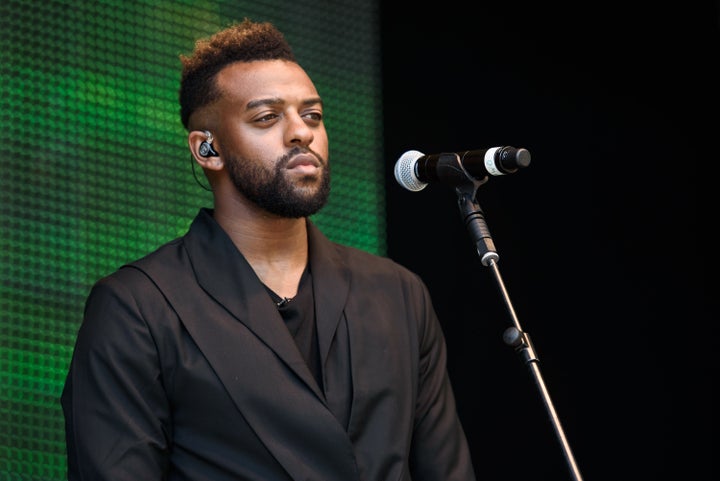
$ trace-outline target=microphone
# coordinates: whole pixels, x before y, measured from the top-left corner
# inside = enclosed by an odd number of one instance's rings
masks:
[[[418,191],[424,188],[431,182],[438,182],[455,187],[472,179],[483,180],[489,175],[498,176],[512,173],[529,165],[531,158],[529,151],[523,148],[517,148],[509,146],[503,146],[486,149],[463,151],[455,153],[425,154],[416,150],[410,150],[401,155],[394,167],[394,174],[397,181],[404,188],[411,191]]]

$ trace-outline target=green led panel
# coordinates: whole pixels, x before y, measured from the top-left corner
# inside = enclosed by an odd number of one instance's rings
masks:
[[[0,5],[0,226],[0,480],[64,480],[66,468],[63,419],[59,399],[86,296],[92,284],[102,276],[183,233],[201,206],[211,206],[210,194],[198,186],[191,171],[185,133],[179,119],[177,97],[180,67],[179,54],[191,52],[195,40],[246,16],[276,23],[294,46],[296,55],[312,77],[325,101],[333,177],[330,204],[313,218],[330,238],[374,253],[385,254],[384,173],[382,153],[377,0],[350,2],[319,2],[311,0],[219,1],[31,1],[3,0]]]

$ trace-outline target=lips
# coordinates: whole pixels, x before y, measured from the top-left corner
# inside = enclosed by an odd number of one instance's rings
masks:
[[[313,155],[309,153],[303,153],[295,156],[290,160],[286,166],[287,169],[292,169],[298,167],[306,166],[311,167],[320,167],[321,165],[317,158]]]

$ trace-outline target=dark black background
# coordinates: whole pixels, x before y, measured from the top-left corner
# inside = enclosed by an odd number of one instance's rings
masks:
[[[534,342],[541,372],[584,480],[717,479],[717,443],[717,302],[709,287],[714,247],[719,128],[717,95],[720,43],[718,2],[576,2],[568,5],[526,1],[466,2],[451,0],[429,6],[400,2],[382,3],[383,111],[387,172],[388,255],[420,274],[429,286],[448,341],[449,368],[479,479],[552,480],[573,479],[533,377],[519,356],[502,341],[502,332],[512,324],[491,270],[482,265],[462,222],[452,187],[433,183],[420,192],[409,192],[396,183],[392,170],[399,155],[411,149],[434,153],[509,145],[530,150],[532,165],[511,175],[490,178],[477,194],[499,256],[498,267],[521,325]]]

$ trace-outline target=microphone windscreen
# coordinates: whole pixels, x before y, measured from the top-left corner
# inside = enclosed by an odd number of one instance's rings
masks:
[[[421,190],[427,186],[427,183],[422,181],[417,177],[415,167],[417,162],[424,154],[416,150],[409,150],[402,154],[395,164],[394,171],[394,175],[398,183],[407,190],[413,191],[417,191]]]

